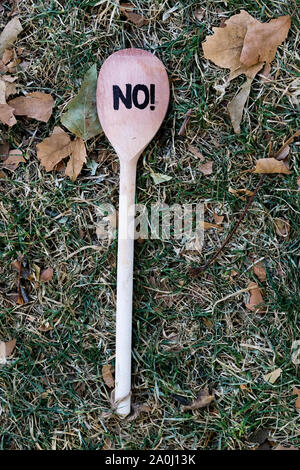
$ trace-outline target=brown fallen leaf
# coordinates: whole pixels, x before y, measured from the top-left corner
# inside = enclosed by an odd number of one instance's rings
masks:
[[[49,324],[51,323],[47,322],[46,323],[42,325],[37,329],[42,332],[47,332],[53,330],[53,327]]]
[[[219,225],[204,221],[200,221],[200,226],[205,230],[207,230],[213,228],[219,230],[223,230],[223,228]]]
[[[46,171],[56,170],[59,162],[68,156],[71,156],[66,169],[66,175],[70,177],[74,182],[81,171],[83,165],[86,160],[86,151],[84,141],[80,138],[76,138],[71,142],[69,135],[64,130],[59,127],[55,127],[51,136],[47,138],[39,144],[37,146],[37,157]]]
[[[13,149],[15,150],[10,150],[7,158],[1,163],[0,162],[0,167],[8,170],[12,172],[16,170],[20,162],[26,163],[26,161],[23,157],[22,155],[22,151],[19,149]]]
[[[237,135],[241,132],[240,125],[245,105],[250,93],[251,86],[253,79],[248,77],[246,81],[242,86],[239,92],[232,100],[227,106],[230,117],[234,131]]]
[[[103,446],[102,446],[101,450],[111,450],[112,448],[112,442],[110,438],[108,436],[104,442]]]
[[[71,144],[71,156],[68,162],[65,173],[72,181],[76,180],[82,169],[83,165],[86,161],[87,155],[84,141],[77,136]]]
[[[52,281],[53,277],[53,268],[51,268],[49,267],[42,271],[39,278],[41,282],[47,282]]]
[[[253,195],[253,191],[251,191],[245,188],[241,188],[236,190],[230,187],[229,187],[228,191],[232,194],[236,196],[237,197],[242,200],[246,200],[246,197],[239,195],[241,194],[245,194],[247,196],[251,196]]]
[[[9,101],[8,104],[14,108],[14,114],[26,116],[37,120],[43,122],[48,122],[51,116],[53,107],[55,103],[54,100],[50,94],[43,93],[39,92],[34,92],[28,94],[25,96],[18,97]]]
[[[191,404],[182,406],[181,409],[182,411],[187,410],[193,410],[203,408],[209,406],[212,401],[214,400],[215,396],[214,394],[210,394],[208,388],[203,389],[205,390],[200,390],[198,393],[196,398]]]
[[[280,368],[278,368],[265,375],[264,376],[264,380],[269,383],[272,384],[274,384],[280,376],[282,372],[282,369]]]
[[[261,282],[264,282],[266,279],[266,271],[263,263],[261,262],[263,261],[260,261],[253,266],[253,270],[254,274],[258,277]]]
[[[70,145],[71,141],[69,136],[64,130],[57,126],[54,129],[52,135],[37,145],[37,157],[41,162],[47,172],[52,170],[61,160],[70,155]]]
[[[273,221],[275,226],[275,230],[276,232],[280,237],[288,239],[289,237],[290,229],[290,225],[288,220],[280,218],[274,218]]]
[[[136,26],[141,27],[148,23],[148,19],[147,21],[143,16],[133,12],[132,10],[134,9],[134,5],[133,5],[129,3],[121,3],[120,6],[120,11],[125,15],[128,20],[136,25]]]
[[[111,369],[111,365],[104,365],[102,368],[102,377],[106,385],[110,388],[114,388],[114,380]]]
[[[19,34],[23,29],[19,20],[18,17],[14,17],[11,21],[9,21],[2,32],[0,36],[0,57],[2,56],[5,50],[6,49],[13,45],[13,44],[16,40]]]
[[[258,159],[256,162],[256,166],[254,170],[253,169],[253,173],[264,174],[289,174],[293,173],[291,172],[283,161],[278,161],[277,159],[273,158],[264,158],[262,159]]]
[[[252,22],[248,24],[246,33],[240,58],[241,63],[249,67],[253,66],[259,62],[265,62],[268,64],[274,60],[278,46],[286,39],[291,25],[291,17],[287,15],[270,20],[268,23]]]
[[[294,387],[293,391],[293,395],[297,395],[296,402],[295,401],[295,406],[297,410],[300,409],[300,389],[299,389],[295,387]]]
[[[6,360],[13,352],[15,348],[16,344],[16,339],[13,339],[7,342],[1,341],[0,342],[0,364],[6,364]]]
[[[246,308],[254,312],[262,312],[263,310],[263,299],[262,295],[261,290],[257,284],[253,282],[249,282],[248,289],[250,293],[250,298],[249,303],[246,304]]]
[[[213,212],[213,216],[216,224],[222,224],[225,216],[223,215],[219,215],[215,212]]]
[[[207,176],[212,174],[213,172],[213,161],[209,161],[199,166],[199,170],[201,171],[203,175]]]
[[[213,36],[207,36],[205,42],[202,43],[203,52],[205,57],[221,67],[230,69],[229,81],[244,73],[248,78],[253,78],[263,66],[263,62],[251,66],[247,66],[240,61],[240,58],[244,43],[244,39],[249,25],[254,24],[260,24],[260,22],[243,10],[238,14],[233,16],[224,22],[224,27],[213,27]]]
[[[17,123],[16,119],[14,115],[14,108],[5,103],[1,104],[0,105],[0,121],[4,124],[9,125],[7,126],[11,127]]]
[[[276,160],[278,160],[278,161],[286,159],[286,158],[288,155],[290,151],[290,148],[288,144],[287,146],[283,147],[283,149],[281,151],[277,152],[276,156]]]

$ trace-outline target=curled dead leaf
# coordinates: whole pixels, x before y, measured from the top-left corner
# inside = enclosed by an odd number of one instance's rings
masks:
[[[256,162],[256,166],[254,170],[253,171],[254,173],[263,174],[291,174],[291,171],[289,169],[283,161],[278,161],[277,159],[273,158],[264,158],[262,159],[258,159]]]
[[[2,32],[0,36],[0,57],[2,56],[5,50],[6,49],[13,45],[17,38],[19,34],[23,29],[19,20],[17,16],[11,20],[9,21]]]
[[[289,237],[290,229],[290,225],[288,220],[280,218],[274,218],[273,220],[275,227],[276,232],[280,237],[288,239]]]
[[[230,117],[234,131],[237,135],[241,132],[240,125],[245,105],[250,93],[251,86],[253,79],[248,77],[246,81],[242,86],[239,92],[232,100],[227,106]]]
[[[106,385],[110,388],[114,388],[114,379],[112,374],[111,365],[104,365],[102,368],[102,377]]]
[[[264,303],[262,295],[261,290],[257,284],[253,282],[249,282],[248,289],[250,293],[250,298],[249,303],[246,303],[246,308],[254,312],[263,312],[263,303]]]
[[[0,342],[0,364],[6,364],[6,360],[13,352],[15,348],[16,344],[16,339],[13,339],[7,342],[1,341]]]
[[[200,390],[197,395],[196,399],[190,404],[182,406],[181,409],[182,411],[187,410],[193,410],[206,407],[210,405],[210,403],[214,400],[215,396],[214,394],[210,394],[208,388],[203,389],[205,390]]]

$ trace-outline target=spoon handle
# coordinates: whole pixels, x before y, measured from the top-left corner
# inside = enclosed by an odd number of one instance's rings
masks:
[[[117,288],[116,330],[116,361],[115,384],[115,401],[118,414],[125,417],[130,413],[130,405],[131,401],[130,397],[131,383],[131,349],[132,327],[132,308],[133,286],[134,231],[134,222],[135,210],[134,212],[136,177],[136,158],[125,162],[120,160],[120,184],[119,207],[118,240]]]

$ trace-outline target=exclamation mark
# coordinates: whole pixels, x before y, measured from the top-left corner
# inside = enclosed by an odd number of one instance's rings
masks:
[[[150,110],[154,110],[155,108],[155,86],[154,84],[150,84],[150,101],[151,105],[150,106]]]

